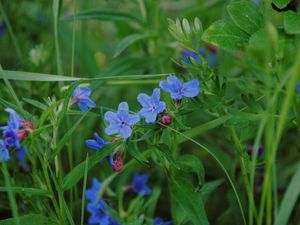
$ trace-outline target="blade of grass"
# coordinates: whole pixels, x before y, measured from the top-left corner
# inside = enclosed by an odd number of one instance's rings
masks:
[[[4,71],[0,63],[0,74],[2,78],[3,78],[6,85],[9,90],[9,91],[13,98],[16,103],[16,104],[21,112],[24,114],[24,110],[14,90],[6,76]]]
[[[58,74],[62,74],[63,73],[62,66],[60,50],[58,38],[58,26],[59,14],[60,4],[60,0],[53,0],[53,16],[54,22],[53,26],[54,32],[55,46],[56,56],[57,68],[57,72]]]
[[[279,212],[276,216],[275,223],[275,225],[284,225],[288,224],[288,220],[299,197],[300,193],[300,187],[299,189],[300,183],[300,163],[298,163],[298,167],[290,182],[286,191],[283,197],[282,203],[281,203],[280,207]]]
[[[45,190],[34,188],[15,187],[13,186],[8,186],[4,187],[0,187],[0,192],[11,192],[23,194],[34,195],[49,196],[49,192]]]
[[[65,134],[60,140],[57,145],[55,149],[49,158],[49,160],[47,161],[51,162],[60,152],[75,130],[87,114],[88,113],[84,113],[79,119]]]
[[[20,225],[21,225],[20,222],[19,216],[18,209],[14,193],[12,190],[8,190],[8,195],[11,211],[12,209],[12,213],[14,220],[15,224]],[[8,172],[7,166],[5,162],[2,162],[2,170],[4,177],[4,179],[6,187],[10,187],[12,186],[10,180],[10,176]]]
[[[100,77],[93,78],[73,77],[64,76],[48,74],[18,71],[13,71],[3,70],[3,73],[0,73],[0,79],[5,79],[5,77],[9,80],[31,81],[51,82],[70,81],[87,81],[108,80],[128,80],[143,79],[141,80],[153,78],[164,77],[169,75],[173,73],[153,74],[131,75],[110,76],[106,76],[104,75]]]
[[[87,154],[85,162],[84,180],[83,183],[82,198],[81,213],[81,225],[85,224],[84,223],[84,213],[85,199],[86,185],[87,181],[88,165],[88,158],[89,160],[88,154]]]
[[[64,194],[63,196],[63,191],[61,187],[57,181],[57,180],[50,166],[48,166],[48,168],[50,172],[51,177],[55,186],[57,193],[58,194],[61,207],[62,207],[61,210],[63,210],[66,215],[68,220],[71,225],[75,225],[75,223],[70,212],[68,207],[65,201]]]

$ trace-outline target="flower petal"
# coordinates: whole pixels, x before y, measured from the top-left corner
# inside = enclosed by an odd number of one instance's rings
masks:
[[[112,112],[113,111],[109,111],[105,113],[104,118],[106,121],[111,123],[116,121],[116,113]]]
[[[98,141],[94,140],[90,139],[91,140],[86,140],[86,143],[87,147],[95,150],[98,150],[102,147],[96,142]]]
[[[146,123],[150,124],[148,123],[154,123],[157,117],[157,113],[153,112],[149,112],[145,118]]]
[[[121,102],[118,107],[118,111],[122,110],[127,111],[129,110],[129,107],[127,102]]]
[[[128,123],[129,125],[133,125],[140,121],[140,116],[137,114],[129,114],[128,117]]]
[[[159,102],[160,100],[160,89],[159,88],[155,88],[153,91],[152,96],[152,98],[155,102]]]
[[[120,128],[119,131],[121,136],[126,139],[130,137],[132,133],[132,130],[130,126],[124,126]]]
[[[105,128],[105,131],[106,135],[112,135],[118,133],[120,128],[117,124],[110,124],[109,126]]]
[[[166,92],[171,92],[172,88],[170,84],[165,81],[161,81],[159,86]]]
[[[195,80],[192,80],[186,83],[184,83],[183,88],[183,95],[187,97],[193,97],[197,96],[200,92],[199,87],[200,84],[199,81]]]
[[[150,97],[147,95],[143,93],[142,93],[138,95],[137,99],[140,104],[144,107],[148,106],[149,105]]]

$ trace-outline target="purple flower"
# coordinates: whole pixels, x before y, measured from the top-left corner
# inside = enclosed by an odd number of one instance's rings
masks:
[[[146,175],[141,175],[137,173],[136,173],[133,178],[131,185],[133,190],[139,195],[147,195],[151,194],[152,191],[151,190],[147,185],[147,184],[149,177]]]
[[[95,150],[99,150],[108,144],[112,143],[110,142],[106,142],[96,133],[94,133],[95,139],[95,140],[92,139],[86,140],[86,145],[90,148]],[[106,158],[108,162],[111,166],[114,166],[113,158],[112,155],[108,155]]]
[[[7,129],[9,126],[12,129],[18,130],[22,125],[20,124],[22,124],[22,120],[18,114],[12,109],[11,108],[7,108],[4,110],[10,114],[9,119],[7,122],[7,126],[2,127],[0,128],[4,130]]]
[[[6,161],[10,160],[10,157],[8,149],[7,149],[3,140],[0,140],[0,162],[2,161]]]
[[[166,107],[166,103],[162,101],[160,101],[160,90],[159,88],[155,88],[151,97],[143,93],[139,94],[137,98],[139,103],[141,104],[143,108],[140,110],[139,114],[146,119],[146,123],[154,123],[156,119],[158,114],[163,112]]]
[[[172,221],[168,221],[164,222],[162,218],[158,217],[156,217],[155,219],[154,217],[153,224],[154,225],[173,225],[173,222]]]
[[[101,190],[101,183],[95,178],[93,178],[92,183],[92,187],[86,191],[85,195],[86,199],[90,200],[91,202],[95,202],[97,199],[98,192]]]
[[[165,91],[170,93],[172,98],[176,100],[181,100],[183,96],[188,97],[193,97],[197,96],[200,93],[199,88],[198,90],[200,84],[198,80],[192,80],[185,83],[181,83],[179,79],[175,76],[169,76],[167,79],[167,81],[161,81],[160,83],[160,87]]]
[[[91,215],[88,222],[89,222],[89,224],[109,225],[110,216],[106,209],[104,201],[100,199],[97,203],[91,203],[87,205],[87,209],[91,214]]]
[[[77,104],[81,110],[81,111],[85,112],[89,109],[87,108],[92,108],[96,107],[96,104],[90,99],[91,89],[87,87],[83,87],[83,88],[78,87],[74,90],[72,100],[72,104],[77,103]]]
[[[120,133],[121,136],[126,139],[131,136],[132,132],[131,126],[132,126],[137,123],[140,119],[139,115],[135,114],[129,114],[129,108],[127,102],[121,102],[118,107],[118,112],[116,113],[109,111],[105,113],[105,120],[111,124],[105,129],[105,133],[108,135],[112,135],[118,133]]]

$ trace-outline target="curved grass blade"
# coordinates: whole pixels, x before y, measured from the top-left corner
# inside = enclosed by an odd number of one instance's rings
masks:
[[[204,150],[214,158],[218,164],[225,174],[233,190],[239,206],[242,218],[243,218],[243,224],[246,225],[246,221],[241,201],[238,194],[234,184],[229,174],[225,168],[223,164],[217,156],[211,151],[206,147],[198,142],[192,138],[191,138],[183,133],[180,132],[168,126],[162,125],[162,124],[160,125],[164,126],[169,129],[181,136],[182,136],[195,144]]]
[[[78,20],[95,20],[110,21],[114,21],[131,22],[135,22],[142,25],[143,21],[137,17],[133,16],[133,15],[128,13],[115,11],[114,9],[104,9],[106,10],[98,9],[91,9],[93,10],[88,10],[77,13],[73,15],[65,16],[61,17],[61,21],[73,21],[75,15],[77,21]]]

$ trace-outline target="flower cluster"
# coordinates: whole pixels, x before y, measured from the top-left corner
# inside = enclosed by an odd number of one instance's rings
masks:
[[[108,207],[104,200],[101,198],[99,198],[99,193],[101,190],[101,184],[98,180],[94,178],[92,181],[92,187],[86,191],[85,195],[86,199],[90,201],[90,202],[87,206],[87,210],[91,215],[89,219],[89,224],[110,225],[122,225],[117,220],[110,215],[108,210],[107,207]]]
[[[28,121],[22,120],[20,116],[12,109],[8,108],[4,110],[10,114],[10,115],[6,125],[1,127],[0,128],[3,132],[3,138],[0,142],[0,161],[6,161],[10,160],[10,154],[8,150],[8,148],[14,148],[16,149],[16,153],[15,155],[17,159],[22,161],[25,159],[26,151],[27,151],[25,147],[21,146],[20,142],[30,134],[34,128],[33,124]]]
[[[138,123],[143,118],[147,124],[154,124],[158,119],[159,115],[163,113],[167,108],[167,104],[159,98],[161,89],[166,92],[170,93],[172,99],[176,100],[177,103],[179,101],[184,97],[192,98],[200,94],[199,86],[200,84],[198,80],[191,80],[185,83],[181,82],[177,77],[170,75],[166,81],[160,81],[160,88],[155,88],[150,96],[142,92],[137,96],[137,100],[143,108],[137,113],[130,113],[128,103],[124,101],[119,104],[117,112],[107,111],[104,116],[105,121],[109,124],[105,129],[105,134],[109,136],[112,135],[119,134],[122,138],[127,139],[133,134],[133,126]],[[76,88],[73,94],[72,103],[76,102],[83,111],[85,111],[90,107],[95,107],[95,103],[90,100],[89,97],[91,93],[90,89],[86,88]],[[122,153],[115,152],[115,154],[107,156],[107,160],[115,171],[121,171],[123,167],[123,157]],[[95,150],[99,150],[111,142],[105,142],[99,135],[95,133],[95,139],[91,139],[86,141],[88,147]],[[166,125],[171,123],[172,119],[171,115],[163,115],[160,121],[162,124]]]

